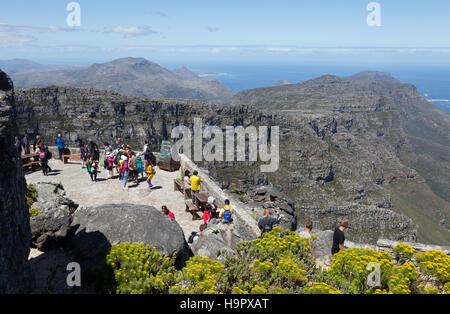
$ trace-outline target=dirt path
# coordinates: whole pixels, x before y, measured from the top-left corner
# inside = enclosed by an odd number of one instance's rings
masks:
[[[180,192],[174,190],[173,180],[177,177],[177,172],[168,172],[155,167],[156,174],[152,182],[155,188],[149,191],[146,181],[142,181],[137,187],[134,183],[129,183],[127,190],[123,190],[121,182],[118,178],[112,179],[107,179],[107,173],[103,168],[99,167],[98,182],[92,182],[86,169],[81,169],[80,162],[64,164],[58,160],[50,160],[49,164],[53,171],[49,176],[45,177],[41,171],[26,175],[27,183],[50,182],[61,183],[65,189],[67,197],[71,199],[78,204],[84,206],[97,206],[105,204],[114,204],[127,203],[139,205],[148,205],[153,206],[159,210],[162,205],[166,205],[175,215],[177,221],[182,228],[187,239],[192,231],[198,231],[200,225],[202,220],[196,221],[192,221],[192,215],[185,212],[184,197]]]

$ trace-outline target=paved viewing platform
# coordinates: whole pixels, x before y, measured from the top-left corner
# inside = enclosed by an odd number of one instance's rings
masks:
[[[161,211],[161,205],[166,205],[175,215],[176,220],[180,225],[184,232],[186,239],[188,238],[192,231],[197,231],[204,220],[199,220],[193,221],[191,213],[185,212],[185,202],[184,195],[178,191],[174,191],[174,180],[177,176],[177,172],[169,172],[155,167],[156,173],[152,181],[154,188],[149,191],[145,176],[137,187],[134,182],[128,182],[128,190],[123,190],[122,183],[118,178],[116,172],[113,179],[107,179],[107,172],[104,168],[99,166],[99,170],[97,182],[92,182],[86,168],[82,169],[80,161],[73,159],[66,164],[56,159],[51,159],[48,163],[52,170],[49,176],[44,176],[41,170],[36,171],[26,175],[27,184],[34,184],[40,182],[44,182],[59,183],[63,185],[67,197],[76,203],[81,206],[94,207],[106,204],[119,204],[126,203],[138,205],[150,205]]]

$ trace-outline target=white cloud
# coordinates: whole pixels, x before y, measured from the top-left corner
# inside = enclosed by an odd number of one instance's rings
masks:
[[[13,34],[5,32],[0,32],[0,47],[19,46],[36,40],[36,38],[35,37],[18,34]]]
[[[68,28],[64,28],[53,26],[36,26],[18,25],[14,25],[2,23],[0,23],[0,32],[6,32],[10,33],[25,32],[29,31],[40,32],[71,32],[76,30],[74,29]]]
[[[294,51],[290,48],[286,48],[276,47],[271,47],[266,49],[269,51],[274,52],[289,52]]]
[[[129,27],[125,26],[115,26],[109,31],[113,33],[123,34],[125,38],[140,36],[146,36],[154,34],[156,34],[157,33],[153,31],[149,28],[151,27],[144,26],[146,27],[137,27],[133,26]]]

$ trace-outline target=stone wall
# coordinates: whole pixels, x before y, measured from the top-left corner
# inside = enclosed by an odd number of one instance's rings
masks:
[[[0,182],[0,294],[9,293],[25,293],[32,289],[33,278],[28,260],[31,236],[28,210],[25,198],[26,185],[22,168],[22,163],[17,151],[13,145],[13,141],[16,130],[14,95],[13,83],[10,79],[4,72],[0,70]]]
[[[180,161],[183,174],[185,170],[192,172],[197,169],[200,178],[204,180],[201,186],[201,193],[207,193],[215,198],[219,202],[223,204],[226,199],[230,200],[232,209],[234,210],[235,221],[239,234],[246,240],[254,239],[260,235],[260,231],[257,225],[257,220],[251,216],[251,209],[234,197],[225,193],[217,184],[215,181],[210,178],[208,174],[207,174],[195,164],[185,155],[180,155]]]

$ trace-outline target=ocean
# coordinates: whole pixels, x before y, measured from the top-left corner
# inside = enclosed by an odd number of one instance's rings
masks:
[[[334,65],[302,64],[291,65],[286,64],[211,64],[191,63],[193,64],[182,64],[204,77],[211,77],[216,78],[235,92],[247,89],[263,87],[273,86],[275,82],[281,79],[287,80],[291,83],[296,83],[318,77],[322,75],[329,74],[345,77],[366,70],[370,70],[388,72],[395,78],[404,83],[410,83],[415,85],[423,96],[445,111],[450,112],[450,67],[422,66],[378,66],[375,68],[362,65],[344,65],[340,66]]]

